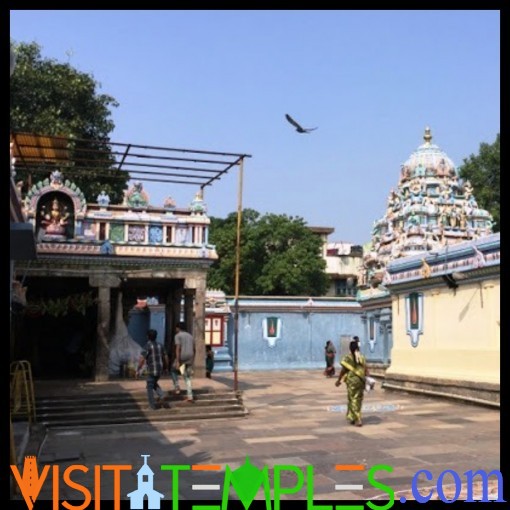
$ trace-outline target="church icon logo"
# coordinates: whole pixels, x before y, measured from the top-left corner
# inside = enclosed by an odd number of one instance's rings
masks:
[[[161,501],[164,497],[164,495],[153,488],[154,478],[154,473],[147,463],[147,459],[151,455],[141,455],[144,459],[144,463],[137,473],[138,483],[138,489],[127,494],[127,496],[130,500],[130,506],[131,510],[144,510],[144,499],[147,498],[147,506],[148,510],[159,510],[161,506]]]

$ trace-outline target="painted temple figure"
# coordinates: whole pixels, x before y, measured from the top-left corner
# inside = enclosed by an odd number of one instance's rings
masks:
[[[99,205],[103,207],[107,207],[110,203],[110,198],[108,194],[107,194],[103,189],[99,195],[98,195],[96,200]]]
[[[55,236],[65,236],[66,232],[66,227],[68,224],[68,219],[70,215],[67,206],[62,205],[56,197],[51,203],[51,207],[44,205],[41,209],[41,217],[42,215],[41,223],[46,235]]]

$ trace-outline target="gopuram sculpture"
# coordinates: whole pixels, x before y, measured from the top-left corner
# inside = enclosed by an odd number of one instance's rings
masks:
[[[378,286],[383,280],[386,264],[391,260],[436,249],[447,244],[454,244],[492,234],[492,217],[487,211],[479,208],[474,196],[474,191],[470,182],[461,180],[451,159],[436,145],[432,143],[431,129],[427,127],[423,138],[424,142],[407,160],[402,166],[398,186],[390,191],[384,216],[375,222],[373,227],[371,247],[364,257],[362,273],[360,281],[373,288]]]

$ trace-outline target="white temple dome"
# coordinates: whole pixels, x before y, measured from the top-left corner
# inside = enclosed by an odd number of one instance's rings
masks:
[[[427,127],[423,138],[425,143],[419,146],[409,157],[402,166],[402,179],[426,176],[452,176],[457,175],[456,167],[451,159],[436,145],[431,143],[432,137],[430,128]]]

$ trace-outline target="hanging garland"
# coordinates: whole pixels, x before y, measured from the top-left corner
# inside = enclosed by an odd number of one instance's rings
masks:
[[[66,297],[32,301],[28,302],[24,310],[25,315],[34,318],[40,317],[44,315],[49,315],[55,317],[62,317],[66,315],[70,312],[75,311],[85,315],[87,309],[97,303],[97,299],[92,291],[84,293],[70,295]]]

